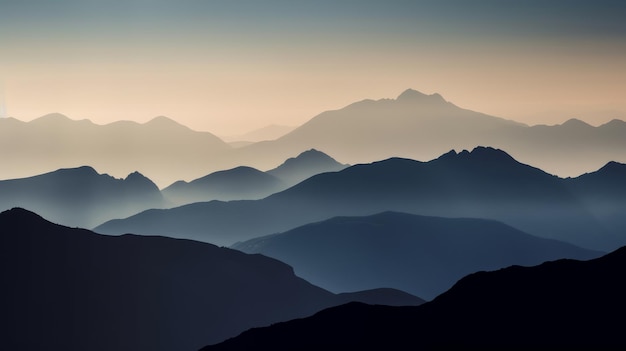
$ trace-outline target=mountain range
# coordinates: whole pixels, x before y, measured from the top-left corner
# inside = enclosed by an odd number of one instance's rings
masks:
[[[123,233],[176,235],[221,245],[231,245],[235,242],[284,231],[306,224],[338,216],[364,216],[386,211],[396,211],[429,216],[482,218],[498,220],[532,235],[565,241],[586,248],[609,251],[625,243],[623,221],[607,222],[594,214],[584,201],[585,183],[560,178],[533,167],[518,162],[502,150],[479,146],[471,151],[449,152],[427,163],[408,159],[394,158],[368,164],[355,165],[338,172],[325,173],[314,176],[286,190],[257,201],[204,202],[192,204],[166,210],[149,210],[125,219],[112,220],[97,227],[95,231],[111,234]],[[615,213],[625,213],[625,207],[620,206],[610,209]],[[597,172],[596,177],[606,177],[605,172]],[[606,193],[606,197],[615,197],[613,193]]]
[[[371,306],[353,303],[324,310],[311,317],[249,330],[234,338],[217,345],[205,347],[202,351],[256,349],[289,350],[306,348],[325,349],[329,348],[422,350],[443,349],[619,349],[626,346],[620,319],[626,312],[626,285],[621,281],[626,263],[626,248],[621,248],[602,257],[587,261],[559,260],[532,267],[513,266],[495,271],[474,273],[463,278],[450,289],[432,301],[416,307]]]
[[[149,179],[137,172],[130,173],[125,179],[118,179],[106,174],[99,174],[93,168],[86,166],[76,168],[59,170],[27,178],[0,181],[0,211],[16,207],[23,207],[42,214],[54,222],[77,227],[91,227],[111,219],[129,216],[150,208],[160,208],[166,205],[161,193],[155,184]]]
[[[104,236],[82,229],[74,229],[53,224],[26,210],[16,208],[0,213],[0,271],[3,281],[0,297],[2,349],[11,350],[51,349],[56,350],[196,350],[204,345],[218,342],[250,328],[310,315],[321,309],[353,301],[397,305],[419,305],[423,300],[397,290],[383,289],[336,295],[313,285],[294,275],[292,268],[276,260],[260,255],[250,255],[204,243],[163,237],[127,235],[119,236]]]
[[[297,128],[278,139],[253,143],[245,146],[234,148],[210,133],[193,131],[165,117],[158,117],[148,123],[118,122],[102,126],[94,124],[87,120],[75,121],[58,114],[47,115],[31,122],[23,122],[10,118],[0,119],[0,156],[5,166],[0,173],[2,179],[25,177],[54,169],[76,167],[87,164],[118,177],[136,170],[150,177],[160,188],[179,180],[189,181],[213,172],[245,165],[262,170],[272,169],[290,156],[312,148],[323,150],[340,160],[352,164],[365,163],[392,157],[429,160],[451,149],[472,149],[481,145],[488,145],[506,150],[519,160],[563,177],[574,176],[597,169],[610,161],[626,162],[626,122],[617,119],[596,128],[574,118],[560,125],[548,126],[543,125],[531,126],[461,108],[446,100],[438,94],[426,95],[409,88],[395,99],[363,100],[337,110],[323,112]]]
[[[448,289],[458,280],[467,274],[484,270],[492,270],[513,265],[536,265],[545,261],[563,258],[586,259],[599,257],[601,253],[580,248],[563,242],[535,237],[495,221],[478,219],[429,217],[390,212],[360,217],[338,217],[296,228],[283,233],[266,236],[235,244],[232,248],[249,253],[260,253],[286,263],[293,267],[297,275],[318,286],[336,292],[352,291],[384,287],[393,287],[430,300]]]
[[[331,157],[315,149],[311,149],[287,160],[277,168],[264,172],[251,167],[241,166],[227,170],[215,172],[189,182],[179,181],[163,189],[162,193],[171,203],[181,205],[196,202],[215,200],[227,201],[232,200],[259,199],[280,191],[316,174],[341,170],[348,166],[339,163]]]
[[[120,121],[105,125],[97,125],[88,120],[74,121],[60,114],[50,114],[29,122],[24,122],[11,118],[0,119],[0,158],[3,163],[0,179],[21,178],[59,168],[72,168],[88,165],[118,177],[136,171],[148,176],[157,184],[170,184],[190,174],[200,175],[209,173],[213,157],[226,157],[232,148],[227,144],[211,133],[194,131],[166,117],[157,117],[144,124],[126,121]]]

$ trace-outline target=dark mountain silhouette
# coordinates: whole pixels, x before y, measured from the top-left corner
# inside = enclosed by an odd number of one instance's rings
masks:
[[[263,172],[251,167],[241,166],[227,170],[215,172],[190,182],[178,181],[162,190],[165,197],[174,204],[179,205],[205,201],[218,200],[223,201],[253,199],[260,199],[282,190],[316,174],[344,169],[348,165],[342,165],[329,156],[319,151],[313,149],[304,152],[295,157],[288,159],[278,167],[267,172]]]
[[[266,172],[281,179],[286,183],[290,185],[294,185],[314,175],[326,172],[337,172],[349,166],[340,163],[326,154],[315,149],[311,149],[303,152],[296,157],[289,158],[282,165]]]
[[[589,210],[593,215],[600,219],[603,224],[610,231],[623,234],[626,227],[626,164],[614,162],[610,162],[596,172],[587,173],[575,178],[569,178],[565,180],[572,193],[576,195]]]
[[[144,124],[126,121],[115,122],[107,125],[97,125],[88,120],[75,121],[59,114],[51,114],[29,122],[21,122],[14,119],[0,119],[0,158],[3,162],[0,178],[7,179],[24,177],[45,172],[51,169],[76,167],[87,164],[118,177],[137,170],[146,175],[162,186],[192,175],[198,176],[210,173],[213,158],[229,157],[231,147],[212,134],[204,132],[196,132],[165,117],[158,117]]]
[[[503,151],[491,148],[479,147],[470,152],[450,152],[428,162],[394,158],[370,164],[355,165],[339,172],[316,175],[284,191],[256,201],[213,202],[193,204],[168,210],[150,210],[123,220],[114,220],[97,227],[98,232],[117,234],[129,232],[162,234],[175,233],[184,237],[226,245],[264,235],[285,231],[305,224],[338,216],[356,216],[369,215],[385,211],[393,211],[432,216],[486,218],[498,220],[530,234],[569,242],[583,247],[600,250],[609,250],[626,241],[622,231],[614,231],[603,226],[602,220],[593,216],[562,179],[518,162]]]
[[[130,173],[125,179],[117,179],[105,174],[98,174],[92,167],[84,166],[78,168],[62,169],[32,177],[26,178],[0,181],[0,211],[16,207],[24,207],[40,213],[55,222],[70,226],[91,227],[110,219],[129,216],[150,208],[158,208],[164,206],[163,198],[156,185],[149,179],[137,172]]]
[[[258,253],[275,258],[292,266],[297,275],[316,285],[335,292],[369,289],[382,286],[397,288],[427,299],[431,299],[448,289],[459,279],[470,273],[483,270],[492,270],[516,264],[528,266],[560,258],[588,259],[598,257],[602,253],[586,250],[563,242],[535,237],[498,222],[478,219],[427,217],[390,212],[362,217],[338,217],[321,222],[307,225],[282,233],[263,237],[236,244],[231,247],[248,253]]]
[[[288,186],[280,179],[272,175],[250,167],[242,166],[228,170],[215,172],[203,177],[190,182],[178,181],[161,191],[165,197],[172,202],[179,205],[202,201],[217,200],[227,201],[231,200],[250,199],[259,199],[284,189]]]
[[[103,236],[81,229],[74,229],[52,224],[31,212],[18,208],[0,213],[0,267],[4,287],[0,290],[2,349],[98,350],[195,350],[208,343],[218,342],[249,328],[309,315],[321,309],[350,301],[417,305],[423,301],[404,293],[388,289],[345,295],[334,295],[295,276],[290,266],[261,255],[250,255],[229,249],[187,240],[129,235],[117,236]]]
[[[626,248],[622,248],[603,257],[588,261],[560,260],[533,267],[514,266],[496,271],[475,273],[463,278],[448,291],[430,302],[417,307],[398,307],[374,306],[352,303],[322,311],[311,317],[249,330],[223,343],[201,350],[240,350],[249,348],[279,350],[307,348],[396,349],[509,349],[513,348],[534,349],[589,349],[624,348],[626,344],[620,319],[626,312],[626,285],[622,282],[626,258]]]

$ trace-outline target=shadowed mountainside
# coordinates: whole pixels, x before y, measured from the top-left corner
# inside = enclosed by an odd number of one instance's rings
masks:
[[[316,285],[335,292],[369,289],[381,286],[397,288],[427,299],[431,299],[448,289],[459,279],[468,274],[483,270],[492,270],[516,264],[527,266],[561,258],[588,259],[600,256],[600,252],[586,250],[563,242],[535,237],[498,222],[478,219],[427,217],[400,213],[387,212],[363,217],[338,217],[296,228],[284,233],[266,236],[235,244],[232,248],[249,253],[258,253],[275,258],[292,266],[297,275]]]
[[[432,216],[485,218],[498,220],[530,234],[564,241],[588,248],[607,251],[617,247],[626,240],[622,228],[612,229],[591,213],[562,179],[518,162],[503,151],[479,146],[471,152],[449,152],[434,160],[426,162],[395,158],[369,164],[356,165],[338,172],[316,175],[284,191],[256,201],[242,201],[197,203],[167,210],[150,210],[128,218],[110,221],[96,228],[99,232],[115,234],[130,232],[140,234],[154,233],[159,234],[176,233],[180,236],[225,245],[261,236],[284,231],[306,224],[338,216],[362,216],[387,211],[393,211]]]
[[[218,342],[250,328],[309,315],[321,309],[352,301],[361,301],[370,303],[419,305],[423,300],[392,289],[335,295],[294,276],[292,268],[276,260],[260,255],[248,255],[238,251],[187,240],[129,235],[119,236],[103,236],[81,229],[73,229],[53,224],[31,212],[18,208],[0,213],[0,271],[3,281],[0,297],[2,346],[7,349],[100,350],[195,350],[208,343]]]
[[[110,219],[129,216],[150,208],[159,208],[165,205],[163,198],[156,185],[149,179],[137,172],[131,173],[124,179],[117,179],[105,174],[98,174],[92,167],[84,166],[78,168],[62,169],[32,177],[26,178],[0,181],[0,211],[16,207],[24,207],[42,214],[54,222],[70,226],[91,227]]]
[[[626,312],[626,286],[622,281],[626,259],[626,248],[622,248],[603,257],[588,261],[560,260],[533,267],[514,266],[492,272],[480,272],[467,276],[433,301],[417,307],[396,307],[374,306],[352,303],[322,311],[311,317],[247,331],[237,337],[201,350],[239,350],[248,348],[282,350],[316,347],[320,349],[341,347],[360,348],[429,350],[433,349],[504,348],[574,348],[579,349],[618,348],[626,346],[620,319]]]

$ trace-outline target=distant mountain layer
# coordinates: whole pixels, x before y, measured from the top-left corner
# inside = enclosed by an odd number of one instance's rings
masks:
[[[0,158],[3,163],[0,178],[4,179],[19,178],[45,172],[51,169],[68,168],[88,165],[118,176],[137,170],[149,177],[162,186],[183,178],[190,174],[207,174],[211,169],[212,159],[226,157],[232,148],[215,136],[206,132],[196,132],[165,117],[158,117],[144,124],[122,121],[104,125],[97,125],[87,120],[76,121],[59,114],[50,114],[30,122],[23,122],[13,119],[0,119]]]
[[[129,216],[150,208],[159,208],[165,205],[162,195],[156,185],[149,179],[137,172],[131,173],[124,179],[117,179],[105,174],[99,174],[91,167],[84,166],[78,168],[62,169],[33,177],[0,181],[0,211],[16,207],[22,207],[42,214],[52,221],[70,226],[91,227],[110,219]]]
[[[212,347],[207,347],[201,350],[233,350],[252,349],[291,350],[305,348],[328,349],[334,348],[367,349],[509,349],[513,348],[534,349],[623,349],[626,345],[620,318],[626,314],[626,286],[623,282],[624,267],[626,267],[626,248],[622,248],[603,257],[588,261],[561,260],[530,267],[515,266],[492,272],[479,272],[461,279],[456,285],[433,301],[417,307],[392,307],[349,304],[325,310],[311,317],[247,331],[237,337]]]
[[[74,121],[56,113],[27,123],[10,118],[0,119],[0,157],[4,166],[0,171],[0,179],[24,177],[54,169],[89,165],[119,177],[137,170],[154,180],[161,188],[179,180],[192,180],[213,172],[245,165],[262,170],[272,169],[289,157],[312,148],[323,150],[339,160],[352,164],[371,162],[391,157],[400,157],[421,160],[429,160],[451,149],[472,149],[477,146],[488,145],[506,150],[519,160],[563,177],[574,176],[597,169],[609,161],[626,162],[626,121],[614,120],[597,128],[575,119],[553,126],[530,126],[458,107],[437,94],[428,95],[409,89],[395,99],[363,100],[337,110],[323,112],[287,134],[275,140],[259,142],[235,148],[209,133],[193,131],[164,117],[159,117],[147,123],[118,122],[102,126],[96,125],[87,120]]]
[[[518,162],[502,150],[480,147],[470,152],[449,152],[434,160],[426,162],[395,158],[369,164],[355,165],[339,172],[316,175],[284,191],[260,200],[198,203],[167,210],[150,210],[122,220],[113,220],[95,228],[98,232],[114,234],[125,233],[175,235],[225,245],[287,230],[306,224],[338,216],[364,216],[386,211],[393,211],[432,216],[485,218],[498,220],[530,234],[569,242],[582,247],[607,251],[626,243],[626,224],[618,220],[610,221],[596,214],[593,205],[583,200],[586,186],[584,181],[573,187],[574,180],[565,180]],[[617,193],[605,192],[597,203],[608,204],[613,212],[624,214],[623,198]],[[600,178],[606,177],[603,171],[595,175]],[[599,211],[610,211],[596,206]],[[611,181],[620,182],[619,178]]]
[[[588,259],[598,257],[601,253],[584,249],[562,242],[535,237],[498,222],[476,219],[429,217],[390,212],[360,217],[338,217],[321,222],[307,225],[282,233],[263,237],[236,244],[231,247],[248,253],[258,253],[275,258],[293,266],[297,275],[319,286],[336,292],[369,289],[382,286],[397,288],[425,298],[430,299],[450,288],[457,280],[470,273],[483,270],[492,270],[516,264],[528,266],[560,258]]]
[[[395,99],[367,100],[360,101],[338,110],[323,112],[290,133],[274,141],[249,145],[238,150],[238,157],[245,159],[271,160],[275,163],[287,156],[287,150],[302,150],[314,147],[319,148],[339,159],[350,164],[370,162],[391,157],[401,157],[419,160],[429,160],[451,149],[461,150],[487,145],[506,150],[519,160],[560,176],[575,176],[598,168],[610,161],[626,162],[626,121],[614,120],[597,128],[575,119],[553,126],[530,126],[472,111],[458,107],[438,94],[428,95],[409,89]]]
[[[315,149],[311,149],[287,160],[277,168],[265,172],[249,167],[240,166],[232,169],[215,172],[190,182],[178,181],[162,190],[164,196],[171,202],[179,205],[202,201],[219,200],[224,201],[250,199],[259,199],[285,189],[307,178],[320,173],[343,170],[347,166],[339,163],[329,156]]]
[[[250,255],[204,243],[160,237],[126,235],[117,237],[98,235],[88,231],[55,225],[26,210],[13,209],[0,213],[0,271],[3,281],[0,297],[2,348],[9,350],[32,350],[41,349],[64,350],[196,350],[204,345],[221,341],[251,327],[268,325],[280,321],[307,316],[321,309],[352,301],[360,301],[379,304],[416,305],[424,301],[393,289],[383,289],[352,294],[334,295],[295,276],[290,266],[261,255]]]

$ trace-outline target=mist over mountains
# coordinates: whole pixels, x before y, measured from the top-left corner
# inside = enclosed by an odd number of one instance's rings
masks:
[[[429,160],[451,149],[472,149],[483,144],[503,149],[519,160],[560,176],[575,176],[598,169],[609,161],[626,162],[625,122],[616,119],[597,128],[573,119],[561,125],[549,126],[530,126],[458,107],[437,94],[428,95],[409,89],[394,99],[364,100],[337,110],[324,112],[314,117],[308,122],[276,140],[258,142],[235,149],[210,133],[193,131],[165,117],[159,117],[147,123],[117,122],[102,126],[96,125],[87,120],[74,121],[58,114],[48,115],[30,122],[23,122],[10,118],[0,119],[0,157],[6,165],[0,173],[1,179],[20,178],[57,169],[89,165],[119,177],[136,170],[149,177],[162,188],[179,180],[190,181],[211,173],[244,165],[262,170],[275,168],[286,159],[312,148],[322,150],[343,162],[351,164],[370,162],[392,157],[401,157],[419,160]]]
[[[479,219],[430,217],[391,212],[386,212],[375,215],[358,217],[337,217],[321,222],[309,224],[278,234],[255,238],[231,247],[249,253],[258,253],[275,258],[292,266],[297,275],[316,285],[335,292],[362,290],[383,286],[396,288],[430,300],[448,289],[459,279],[468,274],[485,270],[493,270],[514,265],[530,266],[561,258],[588,259],[598,257],[601,253],[580,248],[563,242],[535,237],[498,222]]]
[[[548,174],[539,169],[518,162],[502,150],[482,147],[459,153],[452,151],[428,162],[394,158],[368,164],[355,165],[338,172],[325,173],[314,176],[286,190],[257,201],[242,201],[197,203],[166,210],[150,210],[128,218],[110,221],[96,228],[98,232],[113,234],[129,233],[166,235],[171,232],[182,237],[226,245],[264,235],[285,231],[305,224],[338,216],[355,216],[369,215],[385,211],[396,211],[431,216],[484,218],[498,220],[533,235],[561,240],[583,247],[598,250],[612,249],[625,242],[623,227],[618,222],[613,228],[593,214],[578,194],[582,194],[584,186],[575,189],[569,186],[571,181]],[[617,213],[625,213],[625,207],[619,206],[612,209]]]
[[[123,179],[118,179],[105,174],[100,174],[91,167],[84,166],[79,168],[63,169],[27,178],[0,181],[0,212],[15,207],[27,208],[47,217],[51,221],[74,227],[90,228],[110,219],[129,216],[150,208],[164,208],[167,204],[156,185],[149,179],[137,172],[133,172]]]

